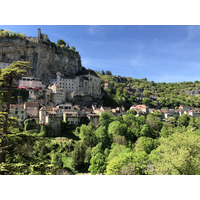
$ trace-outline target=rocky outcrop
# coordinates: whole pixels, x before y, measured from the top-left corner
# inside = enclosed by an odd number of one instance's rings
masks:
[[[17,38],[10,38],[2,37],[0,40],[0,62],[6,62],[10,63],[16,61],[29,61],[32,68],[30,73],[28,74],[36,77],[41,78],[44,83],[48,84],[52,78],[53,80],[56,76],[56,72],[60,71],[63,75],[72,76],[77,72],[80,71],[82,67],[81,63],[81,59],[79,53],[69,49],[65,49],[57,46],[49,41],[44,41],[34,42],[27,39]]]

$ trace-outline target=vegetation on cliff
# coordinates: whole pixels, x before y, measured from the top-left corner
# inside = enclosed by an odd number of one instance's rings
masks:
[[[196,107],[200,108],[200,94],[193,96],[187,93],[187,91],[200,91],[200,81],[190,82],[170,83],[160,82],[162,83],[157,83],[153,81],[147,81],[147,79],[139,79],[128,77],[124,77],[112,75],[107,75],[104,73],[98,73],[101,79],[102,85],[101,83],[103,89],[106,82],[111,86],[107,89],[103,99],[105,104],[103,105],[116,107],[117,106],[124,106],[128,109],[135,104],[144,104],[148,105],[153,108],[177,108],[181,105]],[[157,99],[150,98],[150,95],[155,95]]]
[[[14,38],[20,38],[25,39],[26,38],[25,34],[21,33],[12,32],[8,30],[0,30],[0,39],[1,37]]]

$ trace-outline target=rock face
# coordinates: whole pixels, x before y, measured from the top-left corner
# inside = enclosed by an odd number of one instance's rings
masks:
[[[76,72],[80,71],[82,67],[81,60],[79,53],[69,49],[65,49],[57,46],[49,41],[44,41],[40,40],[35,42],[27,39],[17,38],[10,38],[2,37],[0,40],[0,62],[11,63],[15,61],[29,61],[32,68],[29,74],[38,78],[41,78],[44,83],[48,84],[52,78],[53,80],[56,76],[56,72],[60,71],[64,75],[73,76]]]

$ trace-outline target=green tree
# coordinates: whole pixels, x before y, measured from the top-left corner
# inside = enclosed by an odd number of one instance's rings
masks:
[[[108,70],[104,73],[107,75],[112,75],[111,71]]]
[[[99,120],[101,125],[106,127],[106,129],[111,122],[113,117],[112,113],[108,112],[103,112],[100,116]]]
[[[144,90],[143,93],[143,97],[149,97],[150,93],[148,90]]]
[[[83,124],[80,128],[80,132],[79,137],[80,137],[82,142],[88,147],[92,147],[96,145],[96,140],[95,131],[91,125],[90,124],[88,125]]]
[[[105,75],[105,71],[103,70],[101,70],[101,75]]]
[[[102,143],[103,148],[105,148],[109,146],[110,144],[110,139],[108,135],[107,130],[105,126],[100,126],[95,132],[97,140],[98,143]]]
[[[62,45],[66,46],[66,42],[64,40],[60,39],[59,40],[58,38],[57,43],[56,45],[61,46]]]
[[[91,164],[88,170],[90,171],[92,175],[95,174],[97,174],[104,173],[104,172],[106,168],[106,164],[105,160],[106,158],[102,149],[102,145],[103,144],[99,143],[94,147],[93,148],[91,153],[92,157],[90,161],[90,165]]]
[[[140,136],[150,137],[151,136],[151,132],[147,124],[144,124],[142,127],[140,134]]]
[[[85,153],[86,149],[85,145],[81,142],[77,142],[77,144],[76,144],[73,152],[72,153],[72,159],[71,164],[72,168],[76,170],[80,170],[85,167]]]
[[[148,98],[143,98],[142,103],[146,105],[149,105],[150,101],[150,99]]]
[[[195,120],[195,124],[198,129],[200,128],[200,117],[196,117]]]
[[[126,136],[127,132],[127,125],[122,123],[119,121],[114,121],[110,123],[108,129],[108,134],[111,138],[113,135],[117,135]]]
[[[149,163],[148,170],[147,169],[148,174],[173,175],[199,175],[200,173],[200,140],[200,136],[198,135],[193,134],[191,130],[189,130],[185,132],[184,128],[183,133],[180,131],[178,131],[167,138],[161,138],[160,141],[160,146],[156,149],[151,152],[149,159],[150,165]]]
[[[155,143],[154,139],[147,137],[141,137],[136,141],[135,146],[135,151],[144,151],[148,154],[155,148],[156,144],[156,141]]]
[[[0,85],[2,89],[1,92],[1,97],[3,97],[2,101],[3,103],[1,107],[2,128],[1,136],[0,153],[0,163],[5,161],[7,141],[8,121],[9,117],[8,117],[10,106],[12,95],[12,91],[15,86],[16,81],[20,79],[22,75],[26,74],[28,69],[29,69],[28,62],[24,62],[18,61],[16,62],[14,62],[6,68],[5,69],[1,69],[0,80]]]
[[[73,46],[72,45],[71,50],[75,51],[77,49]]]
[[[131,114],[136,115],[137,114],[136,110],[132,109],[128,110],[127,109],[126,115]]]
[[[176,125],[176,121],[175,117],[169,117],[168,122],[169,120],[170,124],[172,124],[174,127]]]
[[[146,119],[146,123],[147,123],[149,128],[150,128],[151,133],[151,137],[152,137],[154,138],[159,136],[159,131],[161,130],[162,126],[162,122],[156,117],[155,117],[151,114],[149,114]]]
[[[178,118],[178,123],[180,126],[184,126],[187,127],[189,123],[190,118],[187,116],[189,115],[183,114]]]
[[[142,151],[137,151],[139,152],[122,153],[112,159],[113,160],[108,161],[108,164],[106,170],[107,171],[106,174],[109,175],[140,175],[145,174],[146,164],[147,166],[147,160],[148,156],[147,156],[146,152]]]

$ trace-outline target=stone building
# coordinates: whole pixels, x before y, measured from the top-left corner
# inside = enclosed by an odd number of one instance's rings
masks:
[[[45,124],[50,126],[56,131],[58,131],[60,128],[62,120],[62,115],[61,115],[54,111],[50,112],[48,112],[45,118]]]
[[[57,109],[58,107],[58,112],[61,113],[69,111],[67,112],[71,111],[74,111],[74,108],[72,104],[67,102],[65,104],[61,104],[56,107]]]
[[[11,104],[10,107],[9,115],[13,117],[17,117],[19,119],[19,123],[21,126],[26,118],[27,120],[27,113],[24,107],[24,104]]]
[[[62,76],[60,72],[57,72],[57,78],[52,82],[56,83],[66,91],[66,93],[67,99],[71,100],[76,96],[90,96],[99,98],[101,95],[101,90],[100,85],[101,81],[97,74],[92,70],[88,69],[90,70],[83,70],[77,73],[76,76],[72,77],[70,77]]]
[[[53,111],[53,107],[51,106],[44,106],[40,108],[39,113],[39,123],[44,124],[45,124],[46,120],[47,113]]]
[[[31,118],[38,118],[39,114],[39,103],[37,102],[25,102],[24,107],[25,111],[26,109],[27,115]]]
[[[48,87],[48,89],[51,89],[52,91],[51,98],[51,102],[55,104],[53,105],[58,105],[64,103],[65,103],[66,99],[66,94],[65,90],[58,85],[59,84],[54,83],[53,85]]]
[[[78,112],[74,111],[75,112],[63,112],[63,121],[68,123],[69,124],[79,124],[80,122],[80,116]]]
[[[62,120],[62,114],[59,113],[57,108],[55,108],[51,106],[44,106],[40,108],[39,113],[39,123],[42,124],[50,126],[54,131],[54,136],[58,136],[59,134],[60,129]]]
[[[39,78],[31,77],[21,77],[23,78],[19,80],[19,87],[17,88],[24,89],[45,89],[46,86],[42,84],[42,82]]]

